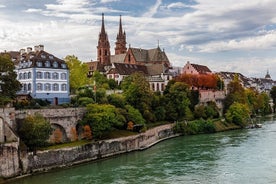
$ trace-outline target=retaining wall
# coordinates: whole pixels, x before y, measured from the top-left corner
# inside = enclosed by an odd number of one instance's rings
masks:
[[[80,163],[98,159],[132,151],[145,149],[162,140],[177,136],[172,130],[172,124],[168,125],[165,125],[151,129],[145,132],[138,135],[115,139],[96,142],[76,147],[59,149],[55,150],[41,151],[36,152],[36,155],[32,152],[22,154],[21,159],[24,174],[35,172],[39,172],[54,168],[69,166]]]

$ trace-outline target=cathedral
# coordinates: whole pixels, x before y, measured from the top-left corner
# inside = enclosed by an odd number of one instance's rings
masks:
[[[105,25],[104,14],[102,14],[102,20],[101,29],[99,35],[97,49],[97,61],[92,61],[87,63],[89,68],[89,75],[91,76],[96,70],[106,75],[108,79],[113,79],[120,84],[124,77],[128,76],[135,72],[142,72],[147,77],[150,82],[152,90],[157,91],[163,91],[168,81],[171,77],[169,70],[171,66],[168,58],[164,50],[160,49],[159,44],[156,48],[150,49],[134,48],[129,46],[127,49],[126,45],[127,43],[126,38],[126,34],[123,30],[122,21],[121,15],[119,21],[119,26],[115,44],[114,55],[111,55],[110,44],[107,33],[105,29]]]

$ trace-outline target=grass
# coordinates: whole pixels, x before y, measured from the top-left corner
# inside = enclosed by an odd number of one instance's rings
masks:
[[[139,134],[136,132],[129,131],[125,130],[120,130],[116,129],[108,133],[103,135],[102,139],[113,139],[117,138],[130,136]]]
[[[80,140],[78,141],[65,143],[52,145],[47,147],[40,148],[39,150],[50,150],[63,148],[72,147],[84,145],[88,143],[91,143],[91,139],[90,141],[88,140]]]

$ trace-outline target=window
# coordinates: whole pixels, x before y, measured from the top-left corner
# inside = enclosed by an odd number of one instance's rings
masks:
[[[27,73],[24,73],[23,79],[27,79]]]
[[[48,56],[50,57],[48,58],[53,59],[53,56],[51,55]]]
[[[61,75],[61,79],[65,80],[66,78],[66,73],[62,73]]]
[[[56,61],[53,63],[53,67],[56,68],[58,67],[58,63]]]
[[[41,72],[37,72],[36,75],[37,80],[38,79],[42,79],[42,73]]]
[[[27,91],[27,84],[24,84],[23,87],[23,91]]]
[[[28,79],[31,79],[31,72],[28,72]]]
[[[51,89],[51,85],[48,83],[47,82],[44,86],[45,91],[50,91]]]
[[[46,56],[42,54],[41,57],[42,58],[44,58],[45,60]]]
[[[54,85],[53,83],[53,91],[58,91],[59,89],[59,85],[55,83]]]
[[[68,90],[67,89],[67,85],[66,84],[62,84],[61,86],[61,90],[64,91]]]
[[[39,83],[37,85],[37,91],[42,91],[42,85],[43,84]]]
[[[66,68],[66,64],[63,63],[61,66],[63,67],[61,68]]]
[[[52,78],[55,79],[59,79],[59,76],[57,72],[55,72],[52,74]]]
[[[19,79],[22,79],[23,78],[23,74],[21,72],[19,75]]]
[[[42,67],[42,62],[38,62],[35,64],[39,67]]]
[[[46,67],[50,67],[50,62],[48,61],[46,61],[45,64]]]
[[[44,75],[45,80],[46,79],[50,79],[51,77],[50,78],[50,73],[49,72],[45,72]]]
[[[28,91],[31,91],[31,84],[29,82],[28,87]]]

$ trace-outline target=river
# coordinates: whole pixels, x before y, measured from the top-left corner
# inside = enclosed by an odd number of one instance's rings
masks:
[[[231,131],[213,134],[187,136],[183,136],[164,141],[144,151],[134,152],[117,156],[112,158],[89,163],[65,169],[52,171],[50,172],[27,177],[16,180],[10,183],[23,184],[104,184],[114,183],[115,184],[138,184],[142,183],[159,184],[177,184],[181,183],[202,184],[262,184],[276,183],[276,119],[272,117],[257,121],[262,123],[264,127],[257,129],[248,129]]]

